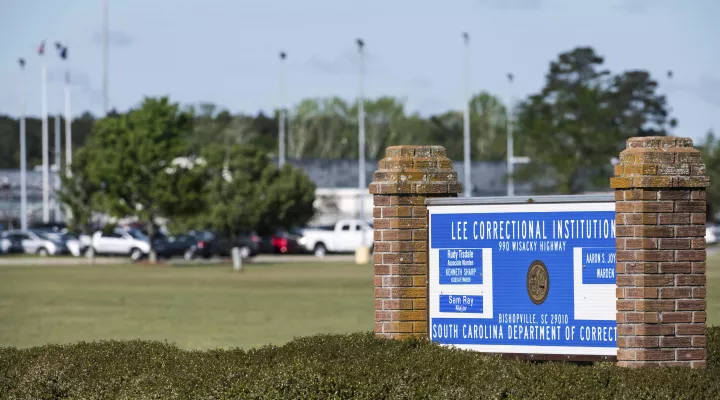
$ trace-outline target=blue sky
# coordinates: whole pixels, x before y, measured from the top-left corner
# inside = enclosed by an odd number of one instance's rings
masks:
[[[474,91],[486,90],[507,98],[510,90],[504,75],[511,71],[516,77],[512,90],[514,96],[525,96],[540,89],[550,61],[563,51],[588,44],[606,58],[606,67],[615,72],[630,69],[648,69],[660,82],[681,125],[675,134],[700,139],[710,127],[720,128],[720,55],[713,43],[720,35],[720,27],[715,16],[720,15],[720,2],[709,0],[407,0],[256,0],[175,0],[171,1],[109,0],[110,32],[109,103],[122,111],[139,103],[143,96],[167,95],[181,103],[213,102],[234,112],[269,111],[278,104],[279,50],[287,51],[287,94],[289,103],[307,97],[338,95],[351,100],[358,92],[356,37],[362,37],[366,44],[367,61],[366,92],[368,96],[392,95],[406,99],[407,109],[425,115],[462,107],[462,31],[471,35],[471,84]],[[4,0],[0,17],[0,113],[19,114],[20,72],[16,61],[21,55],[27,59],[27,112],[36,115],[40,114],[40,58],[36,51],[40,40],[67,42],[74,80],[73,113],[88,110],[98,115],[102,109],[101,0]],[[53,48],[46,54],[49,74],[49,112],[62,108],[62,72],[64,67]],[[670,83],[665,76],[668,69],[675,73]]]

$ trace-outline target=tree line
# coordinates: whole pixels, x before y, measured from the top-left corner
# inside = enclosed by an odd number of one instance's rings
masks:
[[[543,87],[509,107],[497,95],[479,91],[470,101],[471,156],[474,161],[497,161],[506,159],[506,140],[509,127],[514,129],[515,154],[531,157],[532,163],[516,167],[516,179],[535,182],[537,192],[578,193],[592,187],[605,186],[612,172],[611,161],[624,147],[627,138],[637,136],[664,136],[679,122],[672,117],[666,96],[660,93],[657,80],[643,69],[612,72],[604,66],[604,58],[591,47],[578,47],[558,55],[548,66]],[[463,159],[463,115],[460,109],[425,117],[407,110],[403,100],[386,96],[365,101],[367,154],[368,159],[381,159],[386,146],[397,144],[428,144],[445,146],[450,159]],[[287,155],[288,159],[329,159],[356,158],[358,154],[357,103],[336,97],[304,99],[289,109]],[[182,133],[181,139],[193,153],[199,154],[212,145],[249,145],[273,156],[277,155],[278,110],[271,115],[260,113],[256,115],[234,114],[212,103],[185,106],[183,110],[193,122],[192,128]],[[0,120],[0,131],[8,144],[0,149],[0,168],[15,168],[19,165],[18,122],[3,116]],[[81,148],[101,121],[88,113],[73,121],[74,148]],[[29,166],[40,163],[40,122],[31,118],[28,122]],[[114,111],[108,117],[119,115]]]

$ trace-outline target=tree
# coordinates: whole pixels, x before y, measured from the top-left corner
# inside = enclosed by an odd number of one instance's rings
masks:
[[[192,128],[192,120],[189,114],[179,111],[178,104],[171,104],[167,97],[157,98],[145,98],[140,107],[125,114],[104,118],[96,123],[90,149],[93,153],[92,163],[89,167],[89,174],[94,184],[101,186],[102,203],[108,212],[115,217],[136,216],[146,223],[146,230],[151,238],[155,235],[156,218],[161,217],[169,218],[191,214],[196,211],[202,194],[202,172],[182,139]],[[151,241],[150,261],[155,263],[155,253]]]
[[[470,104],[470,117],[472,156],[472,160],[503,160],[506,154],[507,122],[506,108],[500,99],[487,92],[482,92],[472,98]]]
[[[657,84],[646,71],[627,71],[615,76],[601,68],[604,61],[592,48],[580,47],[568,52],[560,54],[559,58],[551,63],[544,87],[539,93],[534,94],[519,106],[518,141],[523,153],[531,157],[533,163],[518,169],[518,178],[542,182],[535,189],[563,193],[579,193],[593,186],[605,186],[612,173],[610,161],[624,148],[626,139],[634,136],[665,135],[668,118],[665,97],[656,93]]]
[[[710,184],[707,188],[708,218],[708,222],[714,221],[714,213],[720,210],[720,185],[717,183],[720,182],[720,141],[715,136],[713,131],[709,130],[706,135],[704,143],[701,148],[706,166],[706,172],[710,179]]]
[[[207,147],[204,154],[207,161],[205,195],[204,203],[208,210],[199,216],[201,221],[205,227],[211,227],[226,235],[236,244],[238,231],[243,229],[256,231],[261,234],[269,233],[276,228],[289,228],[305,224],[311,219],[314,213],[315,186],[304,172],[287,164],[280,169],[268,158],[265,152],[253,146],[243,145],[232,145],[228,147],[217,145]]]
[[[74,153],[74,157],[71,166],[71,175],[61,174],[61,189],[58,195],[60,200],[65,206],[68,211],[68,226],[71,231],[78,232],[84,234],[92,234],[89,226],[94,212],[97,208],[95,198],[101,187],[91,180],[89,168],[91,164],[90,155],[93,153],[87,149],[80,149]]]

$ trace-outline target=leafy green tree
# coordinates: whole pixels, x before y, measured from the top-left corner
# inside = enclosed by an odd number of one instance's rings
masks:
[[[471,153],[473,161],[504,160],[506,154],[507,122],[506,107],[499,98],[487,92],[482,92],[472,98],[470,104],[470,117],[471,139],[472,146]]]
[[[90,172],[88,167],[91,163],[90,157],[92,153],[92,150],[85,148],[75,151],[73,161],[71,165],[71,175],[61,174],[61,189],[58,195],[60,200],[68,211],[67,216],[68,220],[67,223],[71,231],[86,234],[91,234],[89,225],[93,215],[93,212],[97,210],[96,201],[96,195],[99,191],[100,187],[90,179]]]
[[[170,103],[167,97],[159,98],[145,98],[140,107],[125,114],[104,118],[96,123],[92,143],[93,158],[89,170],[92,181],[101,187],[102,202],[107,212],[116,217],[136,216],[146,223],[146,230],[152,239],[156,231],[155,224],[158,217],[178,217],[196,212],[202,193],[202,168],[196,166],[182,137],[192,129],[192,120],[187,113],[179,111],[178,105]],[[151,242],[150,262],[155,262],[155,253]]]
[[[256,231],[261,234],[269,233],[276,228],[288,228],[307,223],[314,214],[313,204],[315,197],[315,186],[305,173],[287,164],[281,170],[271,161],[264,151],[253,146],[243,145],[232,145],[228,147],[215,144],[206,148],[204,154],[207,165],[205,170],[207,182],[204,190],[206,210],[195,220],[228,236],[235,243],[238,232],[243,229]]]
[[[708,222],[714,221],[714,214],[720,210],[720,142],[715,136],[714,132],[711,130],[707,132],[703,145],[700,148],[703,153],[704,161],[706,165],[706,172],[710,179],[710,184],[707,189],[708,215]]]
[[[534,163],[518,168],[518,177],[540,182],[535,189],[561,193],[578,193],[588,189],[588,182],[598,186],[607,184],[608,178],[612,174],[611,161],[624,148],[626,139],[633,136],[664,135],[669,121],[665,97],[656,93],[657,84],[646,71],[627,71],[615,76],[601,67],[604,61],[592,48],[581,47],[561,54],[557,60],[551,62],[544,88],[520,105],[518,141],[521,151],[532,158]]]

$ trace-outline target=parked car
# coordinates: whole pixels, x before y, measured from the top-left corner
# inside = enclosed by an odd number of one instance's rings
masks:
[[[302,236],[299,241],[306,251],[311,252],[317,256],[322,257],[329,253],[338,253],[351,252],[362,246],[373,247],[374,233],[373,226],[369,223],[363,220],[353,219],[348,220],[340,220],[336,224],[329,226],[325,226],[303,229]]]
[[[29,254],[36,254],[42,256],[65,254],[69,254],[70,252],[65,242],[48,236],[41,232],[15,230],[4,232],[4,238],[10,241],[11,245],[15,244],[15,247],[19,243],[22,248],[22,252]]]
[[[19,254],[24,253],[24,249],[22,245],[22,240],[20,237],[12,236],[8,235],[8,232],[3,232],[0,236],[0,254]]]
[[[279,254],[290,254],[304,252],[304,249],[299,242],[302,237],[302,231],[297,229],[292,229],[288,230],[284,229],[278,229],[264,241],[269,243],[268,252]]]
[[[92,236],[90,249],[87,249],[97,255],[129,255],[132,260],[136,261],[148,255],[150,248],[149,238],[137,229],[128,229],[116,228],[109,232],[98,231]]]
[[[46,238],[55,242],[60,242],[64,244],[67,248],[69,253],[76,257],[82,254],[81,247],[79,239],[73,235],[69,233],[62,233],[55,231],[50,230],[48,231],[40,229],[32,229],[31,231],[42,237]]]
[[[164,235],[155,235],[158,237],[153,242],[154,248],[158,257],[167,259],[178,256],[182,256],[184,259],[188,260],[193,258],[194,252],[193,248],[197,245],[198,240],[195,236],[188,234],[181,234],[176,236],[172,235],[168,236]]]
[[[191,247],[192,253],[189,258],[191,259],[196,257],[209,258],[214,256],[227,257],[231,256],[232,247],[238,247],[240,250],[240,254],[243,259],[252,258],[258,254],[262,240],[258,235],[253,232],[247,231],[240,231],[237,236],[237,240],[235,246],[227,236],[210,230],[189,232],[197,239],[195,246]]]
[[[36,232],[42,232],[59,239],[67,242],[67,243],[72,255],[79,256],[85,253],[89,248],[91,240],[91,235],[73,232],[69,230],[66,224],[62,223],[38,223],[31,226],[30,230]]]

